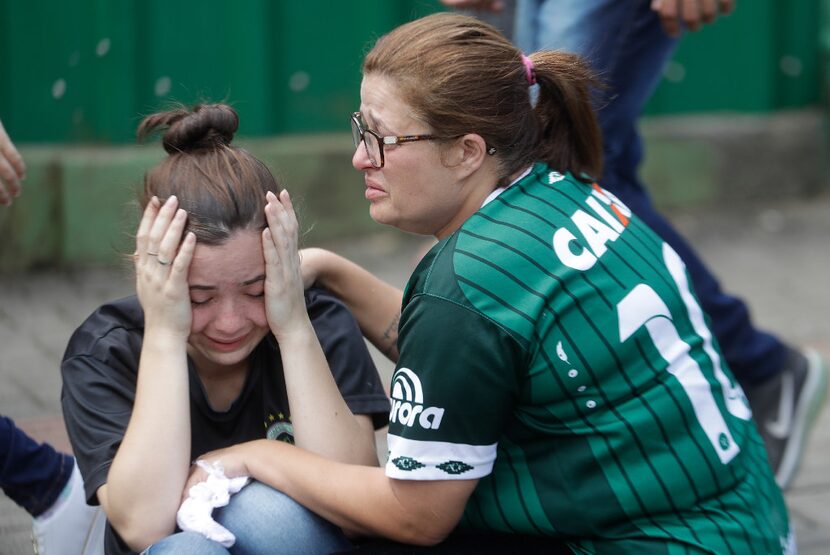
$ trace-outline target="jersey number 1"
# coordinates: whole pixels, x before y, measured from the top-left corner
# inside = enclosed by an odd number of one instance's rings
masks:
[[[730,432],[709,385],[699,365],[689,354],[690,346],[680,338],[672,316],[666,304],[651,287],[645,284],[638,284],[617,305],[621,341],[625,341],[639,329],[644,326],[659,353],[669,364],[668,370],[678,381],[690,400],[696,417],[723,464],[730,462],[740,451]],[[715,376],[723,390],[726,409],[735,417],[746,420],[752,416],[742,390],[737,383],[733,384],[722,369],[720,357],[713,347],[711,333],[705,323],[703,312],[690,291],[684,264],[677,253],[667,244],[663,242],[663,259],[685,304],[693,329],[703,341],[705,354],[712,360]]]

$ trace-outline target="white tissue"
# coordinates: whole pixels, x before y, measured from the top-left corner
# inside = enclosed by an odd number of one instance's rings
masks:
[[[225,528],[212,519],[211,513],[213,509],[227,505],[231,495],[242,489],[250,481],[247,476],[227,478],[220,463],[211,464],[198,459],[195,464],[208,473],[208,479],[191,487],[186,498],[177,512],[177,524],[182,531],[190,531],[199,533],[209,539],[217,542],[227,548],[232,546],[235,542],[235,536]]]

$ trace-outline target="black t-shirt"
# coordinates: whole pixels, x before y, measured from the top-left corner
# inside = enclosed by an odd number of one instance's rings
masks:
[[[76,458],[84,479],[86,496],[90,503],[97,504],[96,490],[106,482],[110,466],[123,438],[132,412],[144,327],[143,313],[136,297],[132,296],[101,306],[74,332],[68,344],[61,367],[63,383],[61,398],[66,425]],[[293,431],[278,344],[269,333],[252,353],[250,369],[241,393],[227,411],[219,412],[211,408],[191,360],[188,360],[190,389],[191,435],[191,459],[195,461],[202,453],[254,439],[269,438],[293,442]],[[341,394],[353,413],[370,415],[376,428],[387,425],[390,406],[379,377],[354,318],[341,302],[324,290],[312,289],[306,292],[307,310]],[[108,524],[106,543],[106,553],[130,553]]]

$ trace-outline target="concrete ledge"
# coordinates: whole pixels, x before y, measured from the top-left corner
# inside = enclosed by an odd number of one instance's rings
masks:
[[[10,209],[0,210],[0,235],[4,241],[0,254],[0,272],[14,272],[37,268],[107,266],[119,263],[133,248],[133,235],[138,219],[138,209],[134,199],[145,170],[159,161],[164,155],[158,144],[140,146],[80,147],[22,145],[20,149],[28,168],[23,194]],[[292,193],[304,233],[304,242],[325,240],[349,234],[364,234],[377,228],[370,219],[363,197],[362,177],[351,168],[351,136],[344,134],[336,134],[240,141],[240,145],[247,148],[271,167],[279,182]]]
[[[657,205],[663,208],[686,207],[690,205],[810,196],[830,188],[827,163],[828,141],[825,116],[821,110],[805,110],[762,115],[728,114],[710,114],[699,116],[654,117],[646,120],[641,129],[646,142],[646,157],[641,176],[652,194]]]
[[[667,208],[744,200],[813,195],[830,187],[826,170],[827,137],[822,113],[817,110],[750,116],[733,114],[652,118],[642,125],[647,155],[642,174],[659,207]],[[60,145],[20,146],[29,168],[24,193],[10,209],[0,209],[0,272],[14,272],[37,268],[107,266],[119,263],[123,254],[132,252],[137,213],[133,200],[144,171],[164,156],[159,144],[137,146],[76,147]],[[308,244],[369,233],[379,229],[370,219],[362,191],[362,177],[351,168],[352,141],[348,133],[249,140],[239,143],[268,164],[279,181],[292,192],[304,232],[303,243]]]

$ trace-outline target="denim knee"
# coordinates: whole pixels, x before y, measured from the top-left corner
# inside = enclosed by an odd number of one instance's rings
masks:
[[[229,551],[234,554],[327,553],[350,548],[351,544],[339,528],[312,512],[277,490],[258,482],[253,482],[231,497],[229,505],[213,511],[213,518],[236,536],[236,542]]]
[[[196,532],[180,532],[171,535],[145,549],[140,555],[202,555],[228,555],[229,551],[217,542],[208,539]]]

